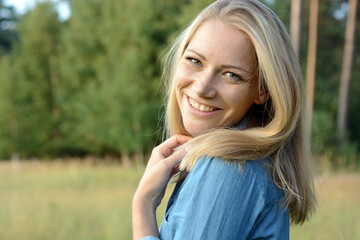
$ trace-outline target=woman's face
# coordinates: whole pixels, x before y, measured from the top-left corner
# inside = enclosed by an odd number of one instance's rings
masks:
[[[221,21],[212,20],[204,23],[200,26],[193,36],[188,45],[176,68],[175,76],[176,96],[185,129],[193,136],[197,136],[206,130],[217,127],[231,126],[239,122],[244,116],[252,105],[259,102],[258,95],[257,80],[252,78],[253,74],[251,71],[255,62],[253,49],[251,43],[244,33],[233,29],[229,24]]]

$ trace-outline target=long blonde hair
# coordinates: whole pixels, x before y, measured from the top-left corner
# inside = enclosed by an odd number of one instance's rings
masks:
[[[285,191],[285,203],[289,209],[291,221],[295,223],[303,223],[310,215],[314,208],[316,200],[313,183],[313,172],[311,164],[311,156],[309,148],[309,140],[304,131],[303,81],[299,61],[291,40],[282,23],[270,8],[255,0],[218,0],[203,10],[185,31],[181,34],[170,48],[164,59],[164,71],[163,78],[167,83],[165,127],[168,137],[175,134],[188,134],[184,128],[178,104],[176,100],[173,75],[177,64],[195,32],[206,21],[216,19],[227,23],[246,34],[251,41],[257,58],[256,75],[258,79],[259,92],[267,91],[271,98],[262,105],[254,105],[249,111],[249,123],[246,129],[221,128],[211,129],[190,141],[191,149],[182,161],[180,169],[190,171],[202,155],[222,158],[231,161],[237,160],[241,162],[267,157],[272,161],[272,171],[274,183]]]

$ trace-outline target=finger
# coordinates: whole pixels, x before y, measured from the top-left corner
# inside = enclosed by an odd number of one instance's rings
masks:
[[[159,144],[159,149],[162,154],[165,158],[169,156],[173,153],[174,149],[182,145],[192,139],[193,138],[188,136],[182,135],[175,135],[168,139],[160,145]]]
[[[187,142],[193,138],[188,136],[182,135],[174,135],[165,141],[164,143],[167,147],[172,149],[177,147]]]
[[[171,167],[172,168],[176,165],[180,163],[186,154],[187,153],[185,149],[183,148],[176,150],[172,155],[171,155],[165,159],[163,160],[166,161]]]

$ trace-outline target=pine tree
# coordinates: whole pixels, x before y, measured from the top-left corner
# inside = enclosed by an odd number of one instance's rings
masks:
[[[58,77],[57,66],[57,53],[58,39],[60,32],[60,24],[57,17],[57,14],[50,3],[42,3],[37,5],[35,9],[29,12],[19,23],[19,32],[21,39],[19,43],[14,50],[12,68],[12,92],[14,101],[13,104],[15,109],[13,118],[17,120],[17,141],[18,150],[25,156],[29,156],[45,154],[52,154],[58,137],[58,115],[57,92]]]
[[[3,0],[0,0],[0,57],[5,53],[9,53],[11,49],[13,44],[17,39],[17,33],[15,30],[17,19],[14,8],[11,6],[5,6]]]
[[[72,5],[72,16],[68,23],[68,27],[63,35],[64,49],[61,62],[61,92],[62,132],[67,139],[65,148],[71,151],[82,151],[94,154],[121,154],[125,156],[135,153],[139,156],[153,147],[156,140],[157,120],[159,115],[160,105],[159,83],[160,73],[157,64],[160,54],[167,44],[167,39],[170,32],[177,30],[176,16],[180,11],[181,1],[176,2],[150,0],[138,1],[95,1],[73,0]]]

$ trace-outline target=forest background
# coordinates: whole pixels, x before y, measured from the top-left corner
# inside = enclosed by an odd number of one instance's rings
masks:
[[[120,0],[70,0],[71,17],[61,21],[55,9],[56,2],[40,2],[32,9],[21,15],[17,15],[11,6],[6,6],[0,0],[0,159],[50,159],[92,156],[116,159],[126,165],[146,162],[146,156],[161,138],[161,129],[162,125],[159,121],[163,113],[162,100],[163,89],[160,81],[161,69],[160,61],[161,55],[177,34],[206,5],[213,1],[197,0]],[[315,156],[326,156],[333,166],[344,166],[359,167],[360,133],[360,67],[360,56],[359,52],[360,40],[360,24],[356,25],[355,49],[353,53],[353,64],[348,101],[349,106],[345,141],[340,148],[336,122],[339,98],[339,90],[344,49],[348,3],[344,0],[319,0],[318,32],[312,140],[312,148]],[[300,58],[305,76],[307,66],[309,17],[310,0],[304,0],[301,21]],[[268,0],[264,2],[274,10],[289,30],[291,12],[291,1]]]
[[[65,0],[42,1],[21,15],[16,14],[13,7],[0,0],[0,160],[0,216],[0,239],[8,240],[67,239],[131,239],[131,200],[144,169],[148,154],[154,146],[161,141],[162,124],[159,120],[163,114],[161,74],[161,55],[174,38],[210,0]],[[305,80],[308,87],[309,55],[316,53],[315,68],[313,74],[315,82],[312,128],[312,150],[319,174],[316,182],[319,204],[316,212],[310,221],[301,226],[291,226],[290,233],[291,239],[360,239],[360,192],[358,188],[360,181],[359,169],[360,165],[360,80],[360,24],[355,24],[355,40],[352,55],[352,68],[347,72],[350,77],[348,96],[343,99],[348,105],[345,134],[340,135],[337,124],[343,68],[346,29],[349,25],[347,18],[349,6],[346,0],[319,0],[318,25],[309,24],[310,13],[316,0],[303,0],[302,8],[299,53]],[[264,0],[279,16],[290,31],[291,5],[300,0]],[[70,6],[71,14],[69,18],[62,18],[57,11],[57,4],[65,2]],[[172,184],[157,212],[159,224],[163,216],[173,185]],[[310,25],[317,28],[317,44],[310,41]],[[357,20],[360,14],[357,6]]]

